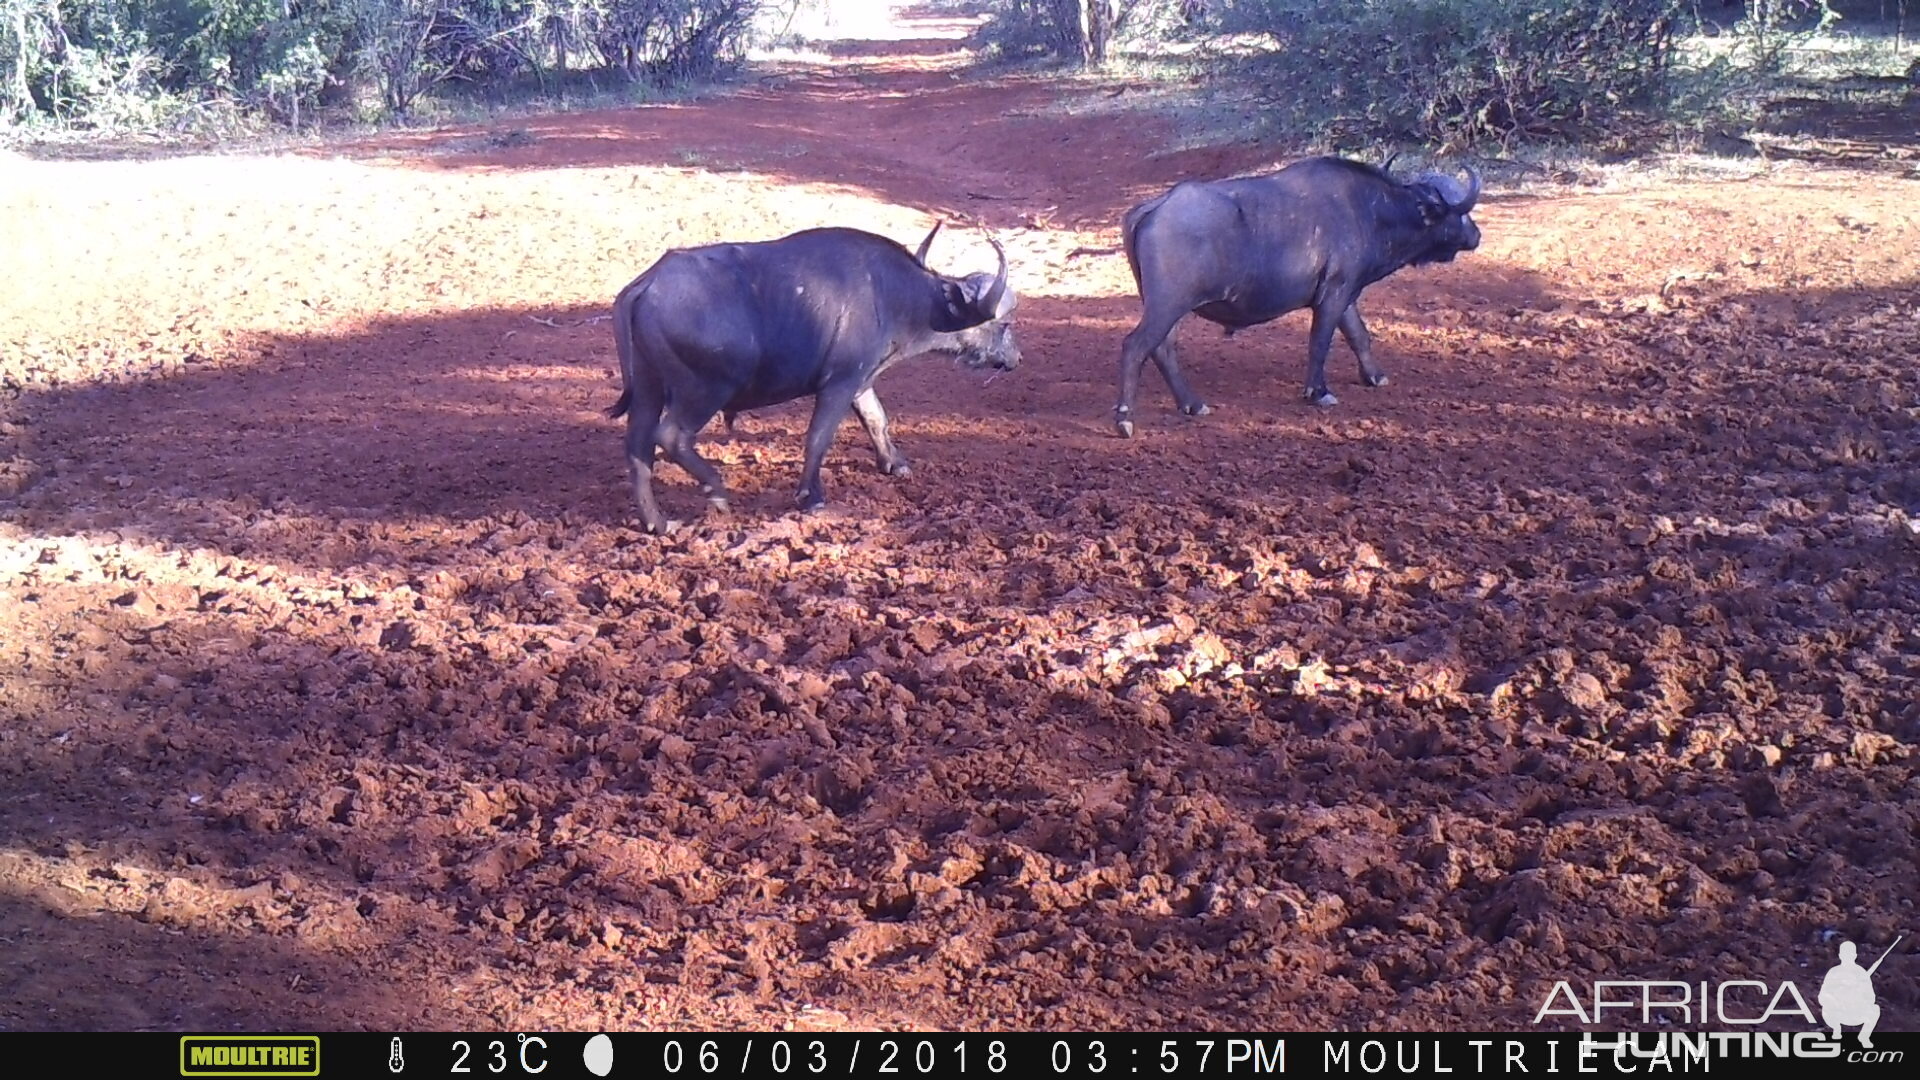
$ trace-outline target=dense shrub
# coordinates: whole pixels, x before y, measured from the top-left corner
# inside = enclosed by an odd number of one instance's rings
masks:
[[[636,78],[643,71],[674,79],[704,78],[740,57],[762,4],[754,0],[608,0],[600,50],[607,64]],[[607,34],[616,35],[617,48],[608,48]]]
[[[0,126],[39,123],[100,127],[151,127],[170,110],[209,100],[231,103],[297,126],[317,106],[346,103],[364,88],[391,115],[405,115],[423,95],[449,80],[502,87],[524,76],[603,68],[632,79],[673,80],[707,77],[740,57],[756,17],[769,0],[0,0]]]
[[[1761,73],[1776,73],[1782,66],[1788,50],[1801,39],[1816,36],[1841,17],[1837,7],[1828,0],[1745,0],[1743,15],[1733,26],[1747,52],[1750,67]]]
[[[990,17],[983,27],[977,42],[1006,57],[1049,55],[1089,64],[1105,63],[1114,44],[1132,39],[1165,39],[1192,23],[1202,7],[1201,0],[993,0],[986,6]]]
[[[1321,136],[1410,139],[1446,147],[1530,137],[1576,137],[1616,123],[1636,109],[1661,105],[1669,92],[1679,19],[1689,7],[1685,0],[1568,0],[1546,5],[1533,0],[1350,0],[1333,9],[1315,0],[1220,0],[1220,16],[1227,28],[1270,33],[1275,46],[1251,67],[1252,75],[1289,125]]]

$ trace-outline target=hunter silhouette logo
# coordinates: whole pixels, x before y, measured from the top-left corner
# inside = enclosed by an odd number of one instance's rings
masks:
[[[1656,1055],[1683,1052],[1705,1061],[1710,1043],[1722,1056],[1842,1059],[1848,1062],[1889,1063],[1902,1061],[1904,1050],[1874,1050],[1872,1036],[1883,1014],[1873,984],[1874,975],[1906,938],[1902,933],[1866,968],[1857,963],[1858,946],[1849,940],[1838,943],[1838,963],[1829,968],[1811,1000],[1791,978],[1775,984],[1755,979],[1688,982],[1669,980],[1601,980],[1590,984],[1591,999],[1583,998],[1567,980],[1554,982],[1533,1021],[1537,1025],[1552,1017],[1568,1018],[1583,1026],[1619,1025],[1642,1028],[1671,1025],[1654,1034]],[[1590,1044],[1648,1056],[1637,1036],[1629,1034],[1614,1042]],[[1856,1028],[1860,1050],[1844,1049],[1845,1028]],[[1810,1030],[1763,1030],[1796,1020]]]
[[[1843,1026],[1859,1026],[1858,1038],[1862,1048],[1872,1048],[1871,1035],[1881,1014],[1871,980],[1873,974],[1903,938],[1902,934],[1869,968],[1863,969],[1856,962],[1857,946],[1851,941],[1841,943],[1838,953],[1840,962],[1827,972],[1817,998],[1823,1019],[1832,1032],[1834,1040],[1840,1040]]]

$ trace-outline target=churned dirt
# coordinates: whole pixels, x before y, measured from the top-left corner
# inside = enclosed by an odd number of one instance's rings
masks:
[[[1480,251],[1379,284],[1366,303],[1392,386],[1368,391],[1337,344],[1333,410],[1303,406],[1304,315],[1235,336],[1183,326],[1181,359],[1215,414],[1185,419],[1150,369],[1133,442],[1108,434],[1118,348],[1138,303],[1114,243],[1123,207],[1178,180],[1275,165],[1256,146],[1160,155],[1181,133],[1102,88],[965,74],[931,47],[786,72],[703,101],[412,134],[294,155],[0,164],[0,387],[0,1028],[1528,1028],[1555,980],[1794,980],[1809,1003],[1844,938],[1868,960],[1907,934],[1875,976],[1886,1030],[1920,1021],[1920,782],[1920,448],[1920,182],[1788,163],[1737,182],[1646,183],[1536,197],[1489,191]],[[937,267],[988,269],[987,227],[1012,257],[1026,364],[997,378],[928,357],[880,383],[914,476],[888,480],[851,423],[829,459],[825,514],[791,512],[805,404],[758,412],[707,445],[738,493],[731,517],[711,517],[686,476],[663,469],[663,502],[687,526],[663,540],[639,532],[624,479],[608,303],[665,248],[849,223],[914,243],[942,215]]]

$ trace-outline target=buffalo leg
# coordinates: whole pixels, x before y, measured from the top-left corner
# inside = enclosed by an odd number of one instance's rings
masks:
[[[827,451],[839,427],[844,421],[858,394],[858,388],[851,386],[834,385],[823,388],[816,396],[814,409],[805,438],[803,468],[796,501],[802,511],[812,511],[824,506],[825,501],[819,475]]]
[[[667,532],[668,524],[655,499],[652,484],[655,467],[656,437],[661,418],[662,404],[659,387],[646,384],[651,380],[636,379],[627,415],[626,450],[631,487],[644,527],[651,533]]]
[[[1184,414],[1194,416],[1209,415],[1211,408],[1191,390],[1178,366],[1175,348],[1174,336],[1171,332],[1150,354],[1153,360]]]
[[[704,396],[692,396],[677,399],[670,403],[657,436],[659,442],[669,459],[693,476],[714,508],[723,512],[728,509],[728,495],[722,478],[716,467],[694,450],[695,436],[712,418],[721,404]]]
[[[1388,385],[1390,379],[1373,361],[1371,336],[1358,310],[1357,301],[1348,306],[1341,316],[1338,325],[1339,330],[1358,360],[1362,381],[1369,387],[1382,387]]]
[[[1131,438],[1135,431],[1132,415],[1141,376],[1147,358],[1161,346],[1185,312],[1157,310],[1150,307],[1136,328],[1123,339],[1119,370],[1119,398],[1115,410],[1115,429],[1122,437]]]
[[[898,450],[891,439],[888,418],[875,390],[869,386],[853,399],[852,405],[873,445],[881,473],[902,478],[912,475],[908,461]]]
[[[1337,399],[1329,390],[1326,383],[1326,365],[1336,327],[1349,303],[1319,305],[1313,309],[1308,345],[1308,366],[1304,397],[1311,404],[1326,406],[1337,404]]]

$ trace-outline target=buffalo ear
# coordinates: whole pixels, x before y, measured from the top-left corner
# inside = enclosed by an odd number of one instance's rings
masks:
[[[1423,227],[1430,227],[1438,223],[1449,215],[1449,210],[1442,194],[1429,186],[1423,186],[1419,193],[1419,216]]]
[[[932,330],[943,333],[953,333],[976,326],[987,320],[980,317],[977,308],[978,301],[974,290],[968,288],[965,282],[939,277],[938,281],[940,292],[940,302],[934,314]]]
[[[1009,287],[1003,287],[997,298],[993,296],[995,283],[994,275],[985,273],[974,273],[966,276],[961,282],[961,288],[969,297],[976,314],[986,314],[991,321],[1011,312],[1016,300],[1015,292]]]
[[[1004,250],[998,241],[989,236],[988,241],[996,252],[997,264],[996,273],[982,281],[982,275],[974,275],[958,281],[937,275],[941,291],[943,311],[935,312],[934,329],[939,332],[954,332],[971,328],[994,320],[1008,292],[1008,270]]]

